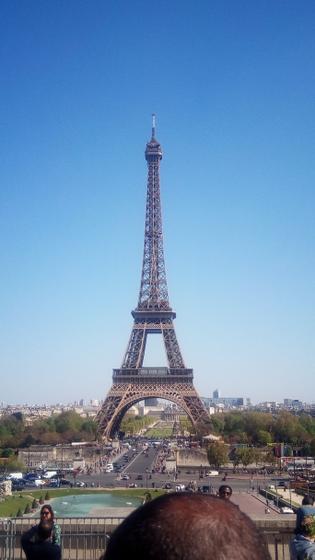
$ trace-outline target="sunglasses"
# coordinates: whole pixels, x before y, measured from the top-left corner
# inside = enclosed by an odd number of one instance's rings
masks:
[[[231,492],[227,491],[222,491],[221,490],[220,495],[225,495],[230,496],[231,494]]]
[[[50,511],[45,510],[47,511],[42,511],[42,515],[49,515],[50,513]]]

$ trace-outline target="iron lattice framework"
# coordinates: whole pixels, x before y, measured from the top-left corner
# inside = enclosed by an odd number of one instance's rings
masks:
[[[208,419],[208,414],[193,385],[193,370],[185,367],[173,324],[176,315],[170,306],[169,300],[164,257],[159,173],[162,156],[162,149],[155,136],[155,117],[153,116],[151,140],[147,143],[145,153],[148,169],[145,227],[142,272],[138,305],[132,313],[134,322],[127,348],[121,367],[113,371],[113,384],[97,416],[100,434],[107,439],[114,437],[118,431],[121,420],[127,410],[138,401],[151,397],[160,397],[174,402],[186,412],[194,425]],[[147,334],[162,333],[169,368],[143,368],[147,337]]]

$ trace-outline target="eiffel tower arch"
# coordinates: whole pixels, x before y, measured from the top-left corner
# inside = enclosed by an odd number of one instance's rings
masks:
[[[134,320],[127,348],[120,369],[113,369],[113,383],[97,416],[99,434],[106,439],[112,438],[117,434],[121,420],[128,409],[136,403],[146,398],[155,397],[166,399],[176,404],[184,410],[194,425],[208,421],[209,416],[193,385],[193,369],[186,368],[176,336],[173,321],[177,314],[170,308],[164,258],[159,172],[162,155],[162,148],[155,135],[155,116],[153,115],[151,140],[147,143],[145,153],[148,170],[143,261],[138,305],[132,314]],[[147,338],[147,334],[162,334],[166,352],[168,367],[143,367]]]

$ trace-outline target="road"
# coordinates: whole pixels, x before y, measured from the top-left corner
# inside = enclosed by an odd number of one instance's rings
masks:
[[[210,485],[214,494],[222,483],[222,475],[200,478],[199,470],[187,469],[180,469],[175,481],[173,474],[164,474],[159,472],[151,473],[158,453],[160,449],[151,447],[144,453],[141,445],[137,445],[112,462],[121,469],[119,473],[115,472],[94,474],[92,475],[79,475],[76,481],[84,481],[88,486],[105,487],[127,487],[131,484],[137,484],[138,487],[156,488],[160,488],[168,483],[174,490],[176,484],[183,484],[187,485],[191,480],[196,480],[198,486]],[[257,492],[259,487],[264,488],[274,481],[272,476],[262,477],[252,477],[248,475],[240,475],[236,476],[231,473],[227,477],[225,482],[231,486],[234,494],[241,492]]]

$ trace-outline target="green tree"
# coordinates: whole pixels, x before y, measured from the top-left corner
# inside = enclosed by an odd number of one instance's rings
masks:
[[[273,442],[270,432],[269,432],[265,430],[258,430],[256,440],[258,444],[259,445],[263,446],[267,446],[269,444]]]
[[[238,459],[238,463],[242,464],[245,467],[254,462],[257,456],[253,448],[249,447],[244,447],[246,448],[241,448],[237,449],[235,453]]]
[[[224,443],[220,442],[213,442],[208,446],[207,451],[207,456],[210,466],[214,466],[218,468],[222,465],[228,463],[228,454],[227,447]]]
[[[239,451],[235,447],[231,449],[229,457],[230,460],[233,464],[234,468],[238,466],[240,463],[240,457],[237,451]]]
[[[81,428],[83,422],[81,417],[77,413],[73,411],[66,411],[55,417],[55,421],[56,431],[59,433],[64,433],[68,431],[79,431]]]
[[[218,434],[223,434],[224,432],[225,423],[225,419],[223,414],[215,414],[217,415],[213,415],[211,419],[214,432]]]
[[[14,449],[10,448],[6,448],[2,450],[1,457],[6,458],[8,458],[14,455]]]

